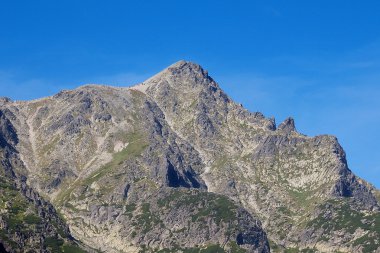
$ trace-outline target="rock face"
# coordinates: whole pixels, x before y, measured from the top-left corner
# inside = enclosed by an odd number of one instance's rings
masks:
[[[8,224],[1,223],[0,246],[11,252],[26,246],[48,252],[56,250],[67,252],[64,247],[79,247],[86,251],[123,252],[269,252],[270,248],[272,252],[373,252],[380,249],[380,233],[379,192],[369,184],[354,175],[348,168],[344,152],[335,137],[327,136],[308,137],[297,132],[292,117],[276,127],[273,119],[267,119],[259,112],[251,113],[230,99],[204,69],[193,63],[180,61],[139,85],[127,88],[118,88],[103,86],[84,86],[72,91],[63,91],[54,96],[27,102],[14,102],[6,98],[0,101],[0,148],[3,156],[1,179],[12,185],[17,193],[40,213],[49,214],[43,221],[54,220],[58,225],[56,230],[45,225],[28,227],[38,237],[23,233],[23,241],[13,236]],[[15,201],[3,195],[0,204],[1,222]],[[22,226],[27,223],[25,216],[20,216],[16,223]],[[56,209],[63,215],[65,222],[57,215]],[[60,243],[51,246],[52,241]]]
[[[49,202],[45,200],[34,190],[26,184],[26,178],[22,173],[25,169],[23,162],[19,159],[19,155],[17,151],[14,147],[18,144],[18,137],[14,127],[8,118],[10,115],[12,119],[14,115],[7,110],[0,110],[0,181],[0,252],[47,252],[54,251],[58,248],[76,250],[81,253],[81,248],[71,235],[68,227],[62,218],[60,218],[54,207]]]

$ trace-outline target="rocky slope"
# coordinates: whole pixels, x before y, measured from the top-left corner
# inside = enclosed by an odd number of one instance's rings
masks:
[[[26,178],[22,173],[25,169],[23,162],[19,159],[18,152],[14,148],[18,142],[18,137],[16,132],[8,117],[15,117],[9,110],[0,111],[0,196],[0,252],[47,252],[56,251],[57,248],[79,252],[83,252],[77,243],[71,235],[69,230],[63,219],[59,216],[54,207],[26,184]]]
[[[273,252],[373,252],[380,249],[380,231],[379,192],[366,182],[355,176],[348,168],[344,152],[335,137],[325,136],[308,137],[296,131],[294,120],[289,118],[277,127],[273,119],[267,119],[260,113],[251,113],[232,101],[198,64],[180,61],[139,85],[127,88],[118,88],[103,86],[84,86],[72,91],[63,91],[54,96],[27,102],[13,102],[8,99],[1,99],[2,131],[0,135],[1,151],[3,155],[2,185],[13,184],[16,192],[32,207],[36,202],[45,204],[34,208],[48,208],[49,218],[41,217],[40,221],[57,220],[58,230],[44,226],[28,227],[28,231],[38,231],[39,238],[56,238],[60,243],[54,246],[61,251],[68,252],[64,247],[77,245],[88,251],[123,252],[269,252],[269,243]],[[24,235],[24,242],[9,236],[9,225],[1,225],[1,243],[13,253],[7,241],[19,247],[39,245],[40,251],[52,251],[44,242],[37,243],[32,235]],[[15,201],[4,196],[0,203],[1,220]],[[17,222],[24,226],[27,222],[23,215]],[[14,176],[5,176],[10,167],[14,172]],[[23,192],[33,192],[38,201]],[[66,223],[58,216],[55,208],[64,216]],[[59,227],[65,232],[64,237],[58,233]],[[12,161],[12,166],[3,166]]]
[[[282,248],[307,249],[325,251],[371,251],[379,246],[379,204],[374,195],[375,189],[355,176],[348,168],[344,152],[334,136],[324,136],[308,137],[296,132],[294,120],[290,118],[286,120],[276,128],[274,120],[265,118],[259,113],[250,113],[227,97],[200,66],[185,62],[180,62],[140,85],[148,96],[153,98],[163,111],[168,122],[179,135],[192,143],[195,149],[199,151],[206,166],[202,178],[207,182],[209,190],[229,196],[260,217],[269,236],[274,243],[273,248]],[[342,217],[342,209],[349,215],[355,216],[358,222]],[[325,205],[332,202],[333,211],[326,210]],[[319,217],[327,217],[322,223]],[[362,242],[368,246],[361,248]],[[326,229],[320,225],[330,226]]]

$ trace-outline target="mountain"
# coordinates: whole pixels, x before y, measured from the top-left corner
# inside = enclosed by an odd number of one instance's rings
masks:
[[[14,101],[4,98],[0,100],[1,195],[0,204],[0,246],[7,252],[22,252],[29,248],[41,252],[306,252],[380,252],[380,192],[371,185],[353,174],[348,168],[344,151],[335,137],[326,135],[311,137],[298,133],[293,119],[289,118],[277,127],[274,120],[266,118],[259,112],[249,112],[226,95],[204,69],[192,62],[180,61],[142,83],[132,87],[122,88],[94,85],[87,85],[71,91],[62,91],[54,96],[31,101]]]

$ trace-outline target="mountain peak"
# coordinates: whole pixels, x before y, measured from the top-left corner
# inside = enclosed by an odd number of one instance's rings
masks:
[[[190,63],[191,63],[191,62],[183,60],[180,60],[170,65],[168,68],[175,68],[182,67],[182,66],[187,64]]]
[[[43,247],[48,251],[64,251],[75,242],[69,241],[71,231],[77,241],[105,252],[184,252],[270,252],[267,233],[275,251],[317,252],[373,252],[380,247],[378,192],[366,182],[357,178],[348,168],[345,152],[334,136],[308,137],[297,132],[293,118],[288,118],[277,127],[273,119],[267,119],[260,113],[251,113],[228,96],[199,64],[182,60],[173,64],[142,84],[128,88],[97,85],[87,85],[43,99],[10,103],[8,99],[0,98],[0,251],[18,252]],[[61,221],[52,208],[56,208],[66,219]],[[47,206],[39,207],[45,197]],[[66,229],[64,236],[57,232]],[[49,245],[54,240],[61,244]]]
[[[207,70],[206,70],[196,63],[183,60],[181,60],[166,68],[157,74],[140,84],[131,87],[131,89],[138,90],[144,93],[146,93],[149,88],[157,87],[165,83],[169,82],[171,85],[176,86],[180,85],[184,87],[189,86],[188,88],[193,88],[200,85],[204,87],[208,87],[211,86],[215,89],[219,89],[219,87],[209,75]]]
[[[279,126],[278,129],[281,130],[282,130],[288,133],[295,131],[296,131],[295,123],[293,118],[291,117],[289,117],[283,121]]]
[[[197,63],[183,60],[181,60],[171,65],[164,70],[168,71],[171,74],[177,74],[192,73],[196,73],[201,75],[201,76],[209,78],[208,73],[208,71],[207,71],[198,64]]]
[[[167,69],[172,68],[181,68],[185,67],[194,66],[201,67],[200,65],[194,62],[184,60],[180,60],[176,62],[167,67]]]

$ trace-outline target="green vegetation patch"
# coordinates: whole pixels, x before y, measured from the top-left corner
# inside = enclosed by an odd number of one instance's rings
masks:
[[[353,246],[355,246],[362,245],[363,249],[362,250],[363,253],[366,253],[375,252],[375,251],[379,246],[380,248],[379,242],[379,238],[375,236],[369,236],[369,234],[367,234],[357,239],[353,242]],[[377,243],[376,241],[377,239]]]
[[[161,223],[163,223],[162,222],[157,215],[153,214],[150,210],[150,204],[148,203],[144,203],[141,207],[141,212],[137,217],[138,224],[139,228],[141,228],[143,233],[147,233],[149,231],[155,226]]]
[[[132,203],[130,204],[129,204],[125,206],[125,212],[129,213],[130,212],[134,212],[136,208],[136,204]]]
[[[323,212],[316,218],[309,222],[308,225],[318,229],[322,228],[325,232],[323,236],[324,237],[334,231],[344,230],[347,233],[353,234],[356,230],[356,229],[360,228],[368,232],[367,234],[355,240],[352,244],[354,246],[363,245],[363,252],[371,252],[379,247],[380,247],[380,240],[376,240],[380,235],[380,213],[376,212],[371,214],[367,214],[351,209],[348,201],[344,199],[340,201],[330,201],[322,207],[322,210],[328,210],[328,205],[333,205],[333,209],[330,210],[334,213],[333,218],[326,218]]]
[[[52,252],[57,253],[83,253],[87,252],[85,251],[78,246],[74,244],[65,243],[64,240],[61,239],[57,237],[47,237],[44,242],[44,246]]]
[[[281,252],[282,250],[280,246],[279,246],[273,241],[269,239],[268,239],[271,252]]]
[[[308,191],[300,191],[291,189],[287,191],[289,192],[289,194],[293,199],[294,200],[298,203],[302,205],[309,204],[309,199],[312,195],[312,192]]]
[[[75,245],[64,244],[62,248],[62,252],[69,253],[84,253],[87,252],[81,249],[81,248]]]
[[[214,245],[209,245],[204,247],[192,248],[182,248],[176,247],[171,249],[165,248],[154,252],[161,253],[174,253],[178,252],[189,253],[224,253],[226,252],[220,245],[216,244]],[[239,253],[241,252],[235,251],[231,251],[231,253]]]
[[[196,191],[190,192],[188,191],[184,192],[179,189],[172,191],[169,195],[164,198],[158,200],[158,207],[172,207],[179,208],[183,206],[187,206],[194,207],[194,211],[191,217],[193,222],[196,221],[204,219],[202,218],[210,217],[214,219],[217,224],[220,224],[220,222],[229,222],[236,219],[236,211],[237,207],[228,197],[207,192],[202,192]]]
[[[27,214],[29,215],[25,216],[24,221],[29,224],[37,224],[41,223],[42,219],[41,221],[41,218],[33,214]]]
[[[121,138],[125,143],[128,142],[129,144],[122,150],[113,154],[112,160],[93,173],[88,177],[82,181],[78,181],[61,192],[60,192],[55,201],[59,205],[63,205],[63,203],[70,199],[70,197],[74,190],[80,187],[85,187],[89,186],[93,183],[98,181],[102,178],[116,170],[122,163],[130,159],[136,158],[141,155],[144,150],[148,147],[148,142],[142,133],[138,132],[131,132],[129,133],[118,133],[118,139]],[[106,194],[112,191],[113,189],[112,187],[104,188],[103,186],[102,194]],[[83,199],[86,197],[82,196],[78,197]]]
[[[0,241],[1,241],[11,246],[15,249],[18,248],[18,245],[7,236],[9,236],[8,231],[2,230],[0,230]]]
[[[9,226],[9,232],[22,231],[28,231],[30,225],[40,224],[43,221],[33,212],[37,212],[36,211],[33,204],[27,201],[23,195],[5,178],[1,177],[0,180],[0,203],[3,209],[7,210],[6,214],[3,214],[3,218]],[[9,203],[6,205],[4,204]]]
[[[89,185],[103,177],[108,173],[112,171],[119,166],[124,162],[130,159],[138,156],[148,147],[148,143],[145,137],[141,133],[137,132],[133,132],[131,133],[126,133],[121,136],[117,139],[122,139],[123,142],[128,143],[127,147],[120,151],[113,154],[113,158],[110,162],[106,164],[83,181],[84,185]]]
[[[224,196],[218,196],[218,197],[210,202],[208,206],[202,209],[197,213],[192,216],[192,221],[196,221],[202,218],[203,217],[213,217],[217,224],[220,224],[221,221],[226,222],[232,221],[236,218],[235,211],[236,211],[236,207],[233,202],[226,197]]]
[[[380,191],[379,190],[375,190],[373,193],[377,200],[380,205]]]
[[[228,157],[224,156],[223,157],[216,159],[216,160],[212,166],[213,168],[220,169],[224,167],[225,167],[229,160]]]
[[[60,239],[56,237],[47,237],[44,242],[44,246],[51,250],[53,252],[62,252],[62,247],[64,244],[64,240]]]
[[[284,250],[284,253],[312,253],[319,252],[316,249],[312,248],[298,249],[300,248],[288,248]]]
[[[246,253],[247,251],[246,249],[240,248],[236,242],[231,242],[229,243],[230,251],[232,253]]]
[[[50,154],[55,148],[60,139],[60,138],[59,134],[58,136],[55,136],[53,140],[47,144],[43,146],[40,152],[41,155],[48,154]]]
[[[10,239],[14,236],[12,235],[18,234],[18,236],[24,236],[28,237],[31,233],[42,233],[47,221],[44,221],[38,214],[37,210],[33,202],[29,201],[8,179],[4,177],[0,177],[0,203],[6,204],[0,208],[7,210],[2,215],[3,219],[8,226],[8,230],[0,230],[0,240],[5,242],[10,245],[15,249],[17,249],[21,246]],[[53,252],[63,252],[60,250],[65,240],[55,237],[47,237],[44,243],[45,247],[49,248]],[[54,220],[49,220],[48,222],[53,226],[62,238],[66,238],[67,234],[59,224]]]

